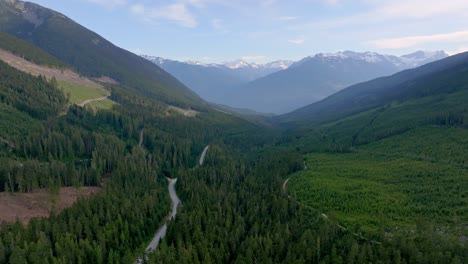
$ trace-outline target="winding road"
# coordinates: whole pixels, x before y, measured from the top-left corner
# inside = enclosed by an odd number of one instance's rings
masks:
[[[177,179],[171,179],[167,178],[169,182],[169,186],[168,188],[170,196],[172,203],[172,210],[168,216],[166,221],[164,225],[158,229],[153,239],[146,249],[146,252],[150,252],[157,248],[161,239],[165,236],[167,230],[167,226],[168,222],[174,219],[177,213],[177,208],[180,202],[180,200],[176,193],[175,189],[175,185],[177,181]]]
[[[139,136],[139,144],[137,144],[141,147],[142,146],[144,137],[143,138],[144,133],[144,129],[145,128],[141,129]]]
[[[177,194],[175,189],[175,185],[177,181],[177,178],[174,179],[168,178],[167,179],[169,182],[168,188],[170,197],[172,202],[172,209],[167,217],[165,222],[157,231],[154,236],[152,240],[145,250],[145,253],[150,253],[158,247],[159,243],[165,236],[167,231],[168,223],[174,219],[177,213],[177,209],[179,204],[180,204],[180,200]],[[203,164],[209,146],[206,146],[203,151],[200,157],[199,166]],[[144,263],[143,258],[146,258],[147,254],[143,256],[139,257],[136,263],[139,264]],[[140,136],[144,133],[142,129]],[[141,143],[141,138],[140,141]]]
[[[78,104],[77,105],[81,107],[83,107],[87,104],[88,104],[92,102],[101,101],[109,97],[111,95],[110,94],[103,96],[103,97],[91,99],[86,100]]]
[[[290,178],[287,178],[284,182],[282,186],[283,191],[288,195],[286,196],[290,199],[291,198],[289,194],[288,194],[286,189],[287,185],[288,182]]]
[[[207,151],[208,151],[209,145],[205,147],[202,153],[200,158],[199,163],[200,166],[203,165]]]

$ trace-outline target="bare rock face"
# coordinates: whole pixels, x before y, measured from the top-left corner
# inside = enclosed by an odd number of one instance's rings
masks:
[[[34,4],[17,0],[0,0],[0,3],[4,3],[11,11],[12,9],[15,11],[16,15],[21,17],[28,22],[34,25],[34,28],[36,28],[43,24],[51,15],[50,10],[46,9]]]
[[[3,0],[4,2],[12,4],[15,4],[19,2],[18,0]],[[21,1],[20,3],[22,3]]]
[[[22,15],[24,19],[33,24],[34,24],[35,28],[36,28],[43,24],[53,13],[46,9],[30,3],[26,3],[19,1],[22,5]]]

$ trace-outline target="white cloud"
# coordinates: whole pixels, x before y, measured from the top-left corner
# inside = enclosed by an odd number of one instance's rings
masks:
[[[197,21],[189,10],[186,3],[179,3],[173,4],[161,7],[147,7],[140,4],[134,5],[129,9],[133,14],[140,15],[144,20],[149,21],[158,21],[163,20],[171,22],[180,25],[180,26],[192,28],[198,25]]]
[[[450,42],[468,42],[468,31],[459,31],[457,32],[448,33],[444,34],[424,35],[402,37],[400,38],[396,38],[380,39],[371,41],[368,43],[377,48],[388,49],[393,49],[406,48],[424,44],[428,43],[439,42],[445,43]]]
[[[134,14],[141,15],[145,13],[145,7],[143,5],[137,4],[132,6],[131,5],[130,11]]]
[[[185,3],[186,3],[196,7],[199,8],[205,7],[205,1],[203,0],[186,0],[182,2]]]
[[[218,30],[222,30],[223,28],[222,23],[223,22],[219,19],[216,18],[212,20],[212,24],[213,28],[217,29]]]
[[[265,7],[271,6],[277,3],[277,0],[262,0],[260,4]]]
[[[223,22],[223,20],[216,18],[215,18],[211,20],[212,27],[219,33],[224,34],[230,33],[230,32],[226,27]]]
[[[112,8],[118,6],[126,5],[127,4],[127,0],[86,0],[89,2],[101,5],[107,8]]]
[[[366,26],[380,24],[385,27],[388,23],[399,24],[407,24],[413,21],[419,21],[431,26],[431,23],[441,23],[447,20],[453,20],[457,18],[468,19],[468,0],[452,0],[448,1],[434,0],[394,0],[390,1],[386,0],[358,0],[366,5],[368,11],[358,12],[348,16],[312,21],[294,26],[288,28],[292,30],[302,31],[307,30],[327,30],[333,28],[341,28],[353,26]],[[340,5],[340,1],[336,4]],[[328,2],[328,0],[322,0]]]
[[[468,9],[468,1],[464,0],[452,0],[448,1],[432,0],[413,0],[409,1],[405,0],[394,0],[392,1],[383,1],[387,4],[382,5],[381,7],[377,8],[377,12],[383,15],[391,17],[423,18],[431,17],[436,15],[455,14],[467,15],[462,11]]]
[[[340,4],[340,0],[323,0],[325,4],[329,5],[330,6],[334,6],[332,7],[336,6],[339,6]]]
[[[282,16],[278,18],[280,19],[278,20],[287,21],[293,21],[298,19],[300,17],[292,16]]]
[[[292,39],[288,40],[289,43],[299,45],[303,44],[305,41],[303,38],[300,38],[296,39]]]

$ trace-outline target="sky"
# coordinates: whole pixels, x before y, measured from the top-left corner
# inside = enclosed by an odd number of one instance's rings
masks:
[[[451,55],[468,50],[468,0],[264,0],[29,0],[60,12],[119,46],[137,54],[153,55],[183,61],[187,60],[218,63],[240,59],[250,62],[263,63],[280,59],[296,60],[319,53],[349,50],[360,52],[367,51],[396,55],[406,54],[419,50],[444,50]]]

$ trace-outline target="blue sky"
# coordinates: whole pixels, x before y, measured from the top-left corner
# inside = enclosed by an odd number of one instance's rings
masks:
[[[444,50],[450,54],[468,51],[468,0],[462,0],[253,0],[65,0],[31,0],[31,1],[61,12],[119,46],[138,54],[145,54],[180,60],[196,60],[206,62],[222,62],[241,58],[251,62],[265,62],[280,59],[288,59],[297,60],[307,56],[322,52],[333,52],[346,50],[361,51],[373,51],[381,53],[400,55],[419,50]]]

